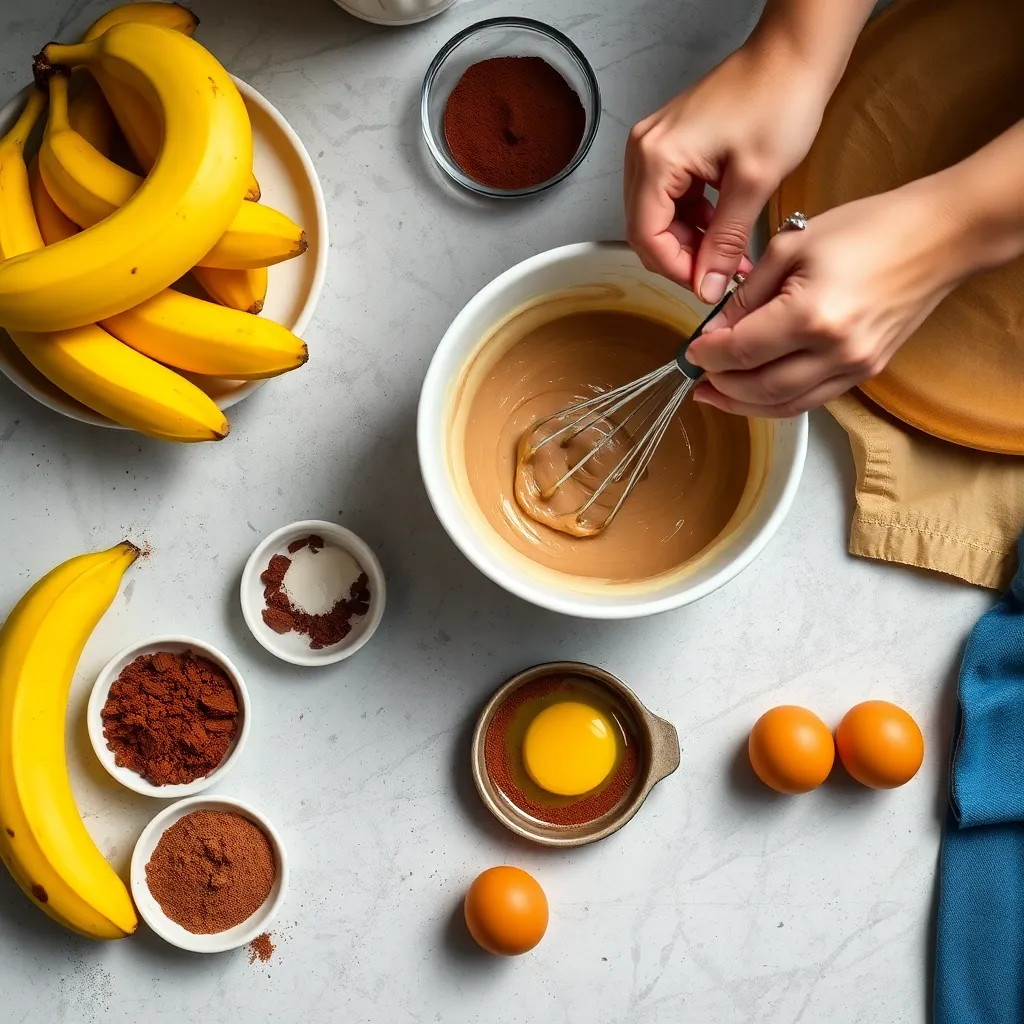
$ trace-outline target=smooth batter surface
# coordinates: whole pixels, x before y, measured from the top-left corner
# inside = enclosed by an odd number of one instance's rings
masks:
[[[634,582],[667,573],[690,561],[722,533],[740,502],[750,471],[750,433],[747,421],[687,400],[669,428],[647,472],[608,529],[593,537],[572,537],[535,521],[521,511],[514,494],[519,439],[536,421],[586,397],[630,381],[671,360],[685,337],[682,330],[636,313],[602,309],[557,314],[545,322],[535,307],[506,323],[488,344],[504,354],[459,399],[471,403],[465,421],[464,451],[466,475],[481,512],[498,536],[535,562],[556,571],[615,582]]]

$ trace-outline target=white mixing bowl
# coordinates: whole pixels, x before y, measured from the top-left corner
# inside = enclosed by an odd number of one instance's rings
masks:
[[[419,462],[427,493],[440,522],[460,549],[484,574],[510,592],[534,604],[561,613],[592,619],[610,619],[646,616],[688,604],[717,589],[746,567],[774,535],[793,501],[803,467],[807,441],[807,417],[752,423],[752,472],[738,510],[723,535],[682,570],[630,585],[601,584],[538,567],[500,538],[487,523],[453,464],[452,449],[460,428],[453,423],[457,397],[466,371],[496,327],[549,293],[612,287],[623,295],[630,306],[659,311],[662,319],[681,303],[703,318],[710,309],[687,291],[645,270],[625,243],[577,243],[542,253],[514,266],[482,289],[458,314],[437,347],[422,387],[417,424]],[[691,321],[692,313],[682,315],[682,323]]]

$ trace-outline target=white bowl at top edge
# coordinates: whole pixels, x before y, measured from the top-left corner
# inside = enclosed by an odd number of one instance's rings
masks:
[[[254,170],[261,187],[261,200],[287,214],[305,229],[309,248],[302,255],[269,268],[267,299],[262,314],[302,337],[311,320],[324,285],[329,247],[327,211],[319,179],[304,144],[278,110],[255,89],[232,75],[253,122]],[[80,422],[113,429],[125,429],[61,392],[24,358],[4,331],[0,330],[0,373],[47,408]],[[222,410],[230,409],[268,381],[236,381],[189,377],[212,396]],[[7,131],[22,108],[32,87],[28,86],[0,110],[0,135]]]
[[[806,455],[807,414],[766,424],[769,435],[766,467],[757,492],[750,493],[750,506],[728,536],[689,566],[687,574],[628,588],[606,587],[592,590],[575,586],[571,577],[552,579],[553,574],[531,572],[525,559],[494,534],[477,513],[468,514],[450,468],[448,433],[453,401],[465,369],[481,343],[504,319],[548,293],[611,284],[635,293],[658,294],[669,302],[681,301],[702,318],[710,310],[691,293],[644,269],[633,251],[621,242],[586,242],[564,246],[533,256],[501,274],[475,295],[458,314],[437,346],[422,386],[417,416],[417,442],[421,472],[432,507],[449,536],[480,571],[511,593],[538,606],[568,615],[593,619],[620,619],[646,616],[682,606],[704,597],[734,577],[756,557],[780,526],[794,499]]]
[[[142,795],[162,799],[178,799],[200,793],[223,779],[240,757],[247,741],[251,724],[251,707],[247,688],[239,671],[226,655],[208,643],[182,635],[153,636],[127,647],[112,658],[102,669],[93,686],[87,706],[87,730],[93,750],[104,769],[117,781],[127,788]],[[236,733],[233,741],[221,763],[209,774],[186,784],[168,785],[155,785],[127,767],[118,766],[104,736],[102,712],[111,687],[125,667],[140,656],[159,652],[182,653],[190,651],[222,668],[234,687],[239,707]]]
[[[374,24],[398,27],[420,23],[446,11],[455,4],[458,0],[334,0],[335,4],[350,14],[360,19]]]
[[[244,946],[268,929],[280,908],[287,892],[289,876],[287,856],[280,836],[265,816],[247,804],[233,798],[214,795],[199,795],[182,800],[165,808],[150,821],[136,842],[130,865],[130,883],[132,898],[141,917],[155,933],[169,943],[185,950],[202,953],[217,953]],[[214,934],[197,934],[190,932],[168,918],[148,888],[145,869],[164,832],[184,816],[198,810],[206,810],[240,814],[261,828],[268,838],[275,856],[277,875],[267,899],[249,918],[232,928]]]
[[[240,600],[244,619],[256,640],[268,651],[284,661],[301,666],[314,667],[336,663],[351,656],[368,643],[382,620],[386,601],[386,585],[384,572],[376,555],[365,541],[349,529],[328,521],[308,520],[293,523],[276,530],[260,542],[247,561],[243,571],[240,586]],[[305,636],[295,633],[279,634],[269,628],[263,620],[262,613],[265,607],[264,590],[260,577],[274,554],[287,554],[287,546],[292,542],[312,534],[320,535],[325,541],[348,551],[367,575],[370,594],[370,606],[366,615],[354,620],[351,632],[340,643],[318,650],[311,649]]]

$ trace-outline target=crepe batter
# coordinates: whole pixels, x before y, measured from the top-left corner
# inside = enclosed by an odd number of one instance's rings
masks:
[[[549,304],[523,312],[501,327],[482,349],[503,352],[492,365],[465,389],[459,400],[471,403],[464,421],[465,474],[480,510],[498,536],[534,562],[562,573],[624,583],[642,580],[675,570],[698,555],[722,533],[740,503],[750,471],[750,433],[747,420],[687,400],[671,424],[647,471],[608,529],[594,536],[580,537],[558,531],[524,513],[514,497],[519,439],[538,420],[587,397],[628,382],[672,360],[694,323],[673,326],[634,312],[611,309],[571,310],[571,303]],[[559,498],[561,502],[581,504],[587,492],[584,486]],[[557,465],[538,466],[538,473],[556,471]],[[559,449],[563,461],[574,453]],[[558,505],[555,515],[568,511]]]

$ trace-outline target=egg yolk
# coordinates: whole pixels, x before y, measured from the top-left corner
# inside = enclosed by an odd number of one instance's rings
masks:
[[[592,790],[608,777],[614,766],[617,751],[612,725],[604,714],[594,708],[579,702],[567,701],[550,706],[539,713],[528,726],[523,745],[523,763],[531,779],[545,791],[562,796],[576,796]]]

